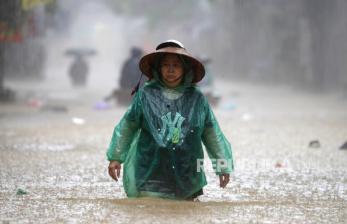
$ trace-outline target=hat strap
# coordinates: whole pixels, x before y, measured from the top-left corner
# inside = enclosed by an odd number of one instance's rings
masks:
[[[139,80],[135,87],[133,89],[131,93],[131,96],[133,96],[138,90],[141,83],[142,78],[143,74],[142,72]]]

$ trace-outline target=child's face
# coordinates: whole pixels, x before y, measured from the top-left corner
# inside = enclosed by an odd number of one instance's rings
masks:
[[[165,55],[161,63],[161,69],[162,79],[163,81],[168,87],[173,88],[178,86],[181,82],[183,78],[184,69],[181,61],[176,54],[168,54],[166,55]]]

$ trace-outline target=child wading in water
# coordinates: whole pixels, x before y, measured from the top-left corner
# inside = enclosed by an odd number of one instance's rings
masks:
[[[166,198],[191,200],[202,194],[203,187],[207,184],[205,174],[202,168],[204,155],[202,144],[203,143],[219,177],[220,187],[224,188],[229,183],[229,174],[233,169],[232,151],[229,143],[221,131],[216,119],[205,97],[195,85],[204,77],[205,72],[203,64],[189,54],[180,42],[174,40],[170,40],[158,45],[155,52],[143,56],[139,64],[142,73],[148,77],[149,81],[137,91],[131,105],[114,130],[112,138],[107,153],[107,157],[110,162],[108,169],[109,175],[118,182],[122,163],[124,168],[123,175],[123,183],[125,191],[128,197],[139,197],[150,196]]]

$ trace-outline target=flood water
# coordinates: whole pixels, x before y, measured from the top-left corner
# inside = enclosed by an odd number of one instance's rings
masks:
[[[222,129],[232,145],[235,162],[235,170],[231,177],[231,183],[224,189],[219,189],[216,177],[207,164],[207,176],[209,183],[204,189],[204,195],[199,198],[200,202],[187,202],[147,198],[127,199],[120,183],[113,182],[108,175],[105,154],[114,126],[125,111],[127,107],[117,106],[103,110],[92,108],[100,96],[83,90],[56,91],[40,90],[50,107],[40,107],[27,101],[24,96],[31,92],[40,91],[35,86],[22,88],[24,84],[12,83],[12,88],[21,85],[22,100],[12,104],[0,104],[0,222],[5,223],[212,223],[345,223],[347,219],[347,150],[338,149],[347,139],[347,104],[345,99],[337,94],[314,94],[300,91],[287,87],[262,86],[240,83],[230,83],[220,82],[218,88],[223,91],[222,101],[214,110]],[[317,141],[310,147],[311,141]]]

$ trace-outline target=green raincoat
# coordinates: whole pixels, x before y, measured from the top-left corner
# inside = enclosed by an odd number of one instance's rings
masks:
[[[152,79],[136,93],[131,105],[115,129],[107,153],[108,161],[118,161],[123,164],[123,186],[128,197],[155,196],[176,199],[184,199],[189,197],[200,190],[207,184],[205,174],[201,167],[204,156],[202,144],[203,142],[210,158],[216,165],[216,174],[229,173],[233,170],[232,150],[229,143],[221,131],[216,119],[205,97],[195,85],[189,83],[174,89],[170,89],[157,79]]]

